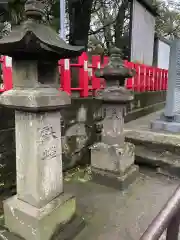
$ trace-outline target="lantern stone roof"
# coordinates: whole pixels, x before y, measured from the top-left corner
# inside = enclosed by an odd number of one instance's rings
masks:
[[[43,14],[43,4],[34,0],[28,0],[25,6],[25,10],[27,19],[17,26],[13,28],[11,32],[6,36],[0,39],[0,53],[18,59],[23,59],[42,60],[46,59],[51,60],[58,60],[63,58],[67,58],[74,57],[80,55],[84,48],[85,47],[79,47],[70,45],[60,38],[59,36],[50,26],[46,25],[42,22]]]
[[[106,66],[101,70],[97,70],[96,72],[96,76],[99,77],[105,78],[107,81],[112,79],[114,80],[118,80],[123,77],[125,82],[125,78],[132,77],[134,76],[136,72],[135,71],[134,69],[130,69],[124,66],[124,64],[122,58],[122,50],[116,47],[113,47],[110,51],[110,60],[107,66]]]

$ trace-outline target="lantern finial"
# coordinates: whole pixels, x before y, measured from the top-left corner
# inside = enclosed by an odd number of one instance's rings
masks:
[[[37,19],[42,19],[42,17],[43,17],[45,13],[44,9],[45,5],[40,1],[34,0],[27,0],[25,4],[25,10],[26,16],[27,18],[31,18],[36,20]]]

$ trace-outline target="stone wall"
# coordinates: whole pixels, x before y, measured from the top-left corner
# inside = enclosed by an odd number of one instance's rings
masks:
[[[15,141],[14,120],[14,111],[11,110],[3,107],[0,107],[0,120],[1,118],[0,125],[0,195],[2,199],[5,196],[11,195],[15,188],[15,174],[16,170],[15,157]]]
[[[127,105],[126,110],[125,122],[127,122],[131,121],[148,114],[152,112],[154,112],[163,108],[165,104],[166,95],[166,91],[155,92],[150,91],[150,92],[135,93],[134,101]]]
[[[77,164],[85,164],[90,162],[90,153],[89,148],[94,142],[98,141],[99,136],[98,121],[101,121],[102,114],[100,110],[101,101],[90,98],[82,99],[72,99],[72,104],[62,111],[63,120],[61,120],[62,124],[63,158],[64,170],[71,168]],[[15,161],[15,145],[14,122],[14,112],[11,110],[0,106],[0,120],[1,118],[0,127],[0,175],[1,195],[9,195],[14,190],[13,186],[15,186],[15,170],[16,166]],[[140,93],[135,95],[135,100],[127,106],[125,120],[126,122],[132,120],[156,110],[161,107],[162,109],[165,99],[165,92],[148,92],[146,93]]]
[[[63,118],[61,123],[62,125],[63,159],[64,169],[70,168],[77,164],[84,164],[89,163],[90,157],[90,153],[89,148],[92,144],[98,140],[98,134],[97,123],[101,120],[102,116],[101,112],[98,110],[101,110],[101,101],[95,99],[89,98],[79,98],[75,99],[72,99],[72,105],[62,111],[62,116]]]

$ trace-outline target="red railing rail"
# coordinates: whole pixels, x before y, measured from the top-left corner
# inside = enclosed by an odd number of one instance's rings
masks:
[[[105,84],[104,80],[96,77],[95,74],[95,70],[98,68],[102,68],[108,63],[109,59],[107,56],[104,57],[102,62],[100,56],[92,56],[91,65],[88,61],[88,55],[84,52],[78,59],[77,63],[70,63],[70,59],[63,59],[59,61],[60,83],[60,89],[67,92],[70,96],[73,91],[79,91],[80,97],[88,97],[90,93],[94,95],[98,89],[104,88]],[[127,88],[136,92],[155,91],[162,91],[167,89],[168,70],[153,67],[142,64],[135,63],[124,60],[124,65],[129,68],[134,68],[136,71],[136,75],[132,78],[127,79],[125,84],[126,88]],[[0,62],[2,67],[3,83],[0,87],[0,92],[8,90],[12,88],[12,69],[9,63],[10,59],[5,56],[0,58]],[[71,68],[76,68],[78,72],[78,76],[79,80],[78,85],[76,88],[71,87],[72,78],[71,73]],[[8,64],[6,63],[8,59]]]

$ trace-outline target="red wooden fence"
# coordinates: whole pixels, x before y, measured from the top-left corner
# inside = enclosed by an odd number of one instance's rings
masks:
[[[60,83],[60,89],[66,92],[71,95],[72,91],[79,91],[81,97],[88,97],[91,91],[94,95],[97,90],[105,87],[105,83],[103,79],[97,78],[95,75],[95,70],[98,68],[102,68],[109,62],[109,58],[105,56],[102,63],[99,56],[92,56],[92,64],[88,64],[88,57],[86,53],[83,53],[78,59],[78,64],[70,64],[69,59],[64,59],[59,61]],[[161,91],[167,89],[168,71],[169,70],[161,69],[141,64],[129,62],[125,60],[124,65],[129,68],[133,68],[137,71],[135,77],[126,80],[126,88],[127,88],[136,92],[153,91]],[[1,84],[0,91],[1,92],[8,90],[12,88],[12,70],[11,66],[7,62],[8,57],[2,57],[0,60],[2,66],[3,84]],[[77,88],[71,88],[71,73],[70,68],[77,68],[79,76],[79,83]]]
[[[3,83],[0,84],[0,92],[2,92],[12,89],[12,70],[11,65],[9,66],[8,62],[7,64],[7,59],[10,59],[8,58],[4,56],[5,57],[2,57],[1,56],[0,61],[2,72]]]

